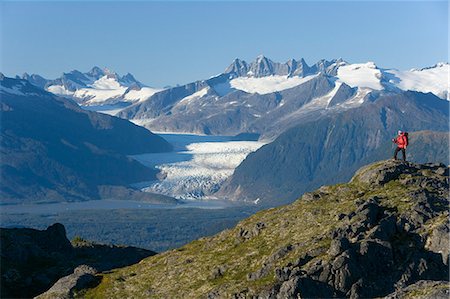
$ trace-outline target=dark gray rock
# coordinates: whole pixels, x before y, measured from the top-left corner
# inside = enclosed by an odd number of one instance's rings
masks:
[[[225,273],[227,269],[227,266],[225,265],[221,265],[217,267],[216,267],[212,270],[211,277],[211,279],[216,279],[222,277]]]
[[[405,298],[426,299],[448,299],[450,296],[450,286],[448,281],[432,281],[422,280],[415,283],[399,289],[383,298],[386,299],[401,299]]]
[[[65,229],[62,224],[56,223],[44,230],[29,229],[23,228],[0,228],[0,237],[1,267],[2,271],[1,275],[2,297],[11,298],[29,298],[42,293],[47,290],[59,279],[72,273],[77,266],[85,264],[100,271],[104,271],[133,264],[155,253],[147,250],[131,247],[94,244],[86,241],[80,241],[73,246],[67,238]],[[83,273],[90,273],[85,266],[74,271],[76,275]]]
[[[345,237],[341,238],[333,239],[331,242],[330,248],[328,252],[329,255],[333,257],[337,256],[338,255],[349,248],[350,244],[349,240],[346,238]]]
[[[359,219],[361,219],[361,223],[370,227],[372,227],[377,221],[379,213],[381,213],[381,210],[378,203],[371,201],[365,203],[358,207],[355,213],[357,214]]]
[[[34,298],[42,299],[46,298],[59,299],[64,299],[73,298],[75,292],[85,288],[91,287],[96,284],[100,280],[95,277],[97,270],[89,266],[85,265],[81,265],[75,268],[73,273],[58,280],[49,290]]]
[[[281,267],[283,268],[279,268],[275,269],[275,274],[276,278],[280,281],[284,281],[288,280],[291,274],[292,273],[291,268],[287,267]]]
[[[261,222],[259,222],[255,224],[254,227],[248,229],[248,228],[241,227],[238,232],[237,235],[237,240],[239,241],[243,241],[248,240],[260,234],[261,230],[263,230],[265,227],[265,223]]]
[[[387,241],[397,232],[396,217],[392,215],[392,216],[386,218],[380,221],[379,225],[375,227],[373,232],[369,235],[369,238],[374,239],[378,239]]]
[[[300,283],[299,283],[301,278],[297,277],[293,277],[293,278],[283,283],[282,284],[277,295],[277,299],[296,298],[300,291]]]
[[[394,263],[392,248],[391,244],[389,242],[378,240],[363,240],[360,244],[359,254],[361,254],[360,263],[361,267],[369,271],[371,276],[375,276],[383,272],[391,267]],[[362,262],[365,264],[361,264]]]
[[[377,167],[374,168],[373,165],[370,165],[361,169],[356,172],[354,178],[351,180],[357,180],[361,182],[369,184],[382,185],[388,182],[393,180],[398,179],[401,174],[406,174],[411,172],[411,165],[407,162],[396,160],[390,160]]]
[[[449,258],[450,244],[449,237],[450,231],[448,221],[445,222],[438,226],[433,229],[429,235],[426,241],[426,248],[431,251],[440,254],[442,257],[442,261],[445,265],[449,266]]]

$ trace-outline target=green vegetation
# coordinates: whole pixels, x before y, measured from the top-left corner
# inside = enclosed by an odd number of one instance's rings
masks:
[[[403,176],[384,184],[374,185],[360,180],[357,174],[351,183],[321,188],[313,193],[307,193],[300,199],[289,205],[261,211],[239,223],[236,227],[222,232],[212,237],[204,238],[194,241],[180,248],[147,258],[138,264],[103,274],[101,283],[95,288],[87,290],[83,295],[88,298],[122,298],[126,297],[141,298],[202,298],[212,291],[226,297],[239,293],[244,293],[250,296],[272,287],[276,281],[275,269],[288,265],[306,254],[314,257],[307,265],[318,259],[326,260],[333,230],[339,226],[341,215],[347,215],[356,211],[359,202],[378,197],[382,207],[399,214],[408,213],[415,200],[412,194],[421,187],[401,183]],[[373,171],[382,166],[383,162],[369,166],[363,171]],[[351,221],[358,221],[358,217],[354,217]],[[430,172],[423,175],[437,175]]]

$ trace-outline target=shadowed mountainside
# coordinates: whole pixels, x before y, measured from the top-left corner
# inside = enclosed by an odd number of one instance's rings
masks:
[[[133,247],[104,245],[92,243],[79,239],[74,239],[73,244],[67,239],[64,226],[57,223],[42,231],[28,228],[0,229],[1,245],[1,287],[1,298],[28,298],[38,295],[52,286],[58,279],[71,273],[80,265],[88,265],[100,271],[104,271],[119,267],[123,267],[138,262],[143,258],[156,254],[151,251]]]
[[[125,120],[98,113],[83,110],[70,100],[57,97],[34,86],[24,80],[13,79],[2,76],[0,93],[1,123],[1,175],[0,194],[3,203],[9,202],[14,203],[26,201],[64,201],[97,199],[101,197],[98,187],[102,185],[125,185],[155,178],[156,171],[145,167],[125,155],[141,153],[170,151],[173,147],[162,138],[141,127],[135,125]]]
[[[217,194],[236,200],[253,200],[260,198],[259,204],[274,206],[290,202],[300,194],[313,190],[324,184],[333,184],[347,181],[359,167],[378,160],[393,157],[394,146],[391,141],[399,129],[410,131],[410,145],[407,151],[407,160],[421,163],[435,161],[448,164],[449,125],[448,120],[448,102],[440,99],[431,94],[425,94],[414,92],[405,92],[401,94],[388,94],[358,108],[328,117],[304,123],[283,133],[273,142],[250,154],[235,170],[233,175]]]

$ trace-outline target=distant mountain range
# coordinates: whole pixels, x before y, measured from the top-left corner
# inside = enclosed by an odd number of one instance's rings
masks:
[[[156,172],[129,158],[125,155],[152,152],[170,151],[173,147],[162,138],[141,127],[135,125],[125,120],[95,112],[85,111],[72,101],[52,94],[31,84],[27,80],[7,78],[0,74],[1,142],[1,166],[0,196],[3,203],[33,202],[40,201],[67,201],[109,198],[144,199],[155,202],[172,202],[172,199],[140,192],[126,188],[128,184],[154,179]]]
[[[75,70],[64,74],[59,78],[52,80],[46,79],[39,75],[35,74],[30,75],[26,73],[16,79],[23,79],[28,81],[34,85],[44,89],[57,95],[71,98],[81,105],[111,105],[120,103],[127,104],[144,100],[160,90],[148,87],[136,80],[132,74],[128,73],[122,77],[106,68],[93,67],[90,71],[85,73]]]
[[[160,90],[146,87],[129,74],[122,77],[111,71],[95,67],[87,73],[72,71],[55,80],[47,80],[38,75],[23,75],[24,79],[53,93],[71,98],[88,109],[98,110],[124,118],[155,131],[200,133],[218,135],[233,135],[241,133],[259,133],[265,138],[273,139],[287,129],[308,119],[314,119],[330,112],[345,110],[359,106],[366,101],[377,97],[384,92],[400,92],[408,90],[431,93],[442,99],[448,99],[447,80],[450,68],[449,63],[440,63],[428,68],[405,71],[380,68],[373,62],[351,64],[341,59],[321,60],[310,67],[303,59],[298,60],[292,59],[284,63],[275,62],[261,55],[252,62],[236,59],[220,74],[209,79],[196,81],[185,85]]]
[[[412,132],[413,144],[409,153],[415,161],[423,162],[428,160],[448,162],[448,87],[449,63],[439,63],[431,67],[406,71],[380,68],[373,62],[351,64],[341,59],[321,60],[310,67],[303,59],[279,63],[260,55],[251,64],[237,58],[219,75],[180,86],[159,90],[149,89],[129,74],[122,77],[106,69],[94,68],[87,73],[72,71],[55,80],[48,80],[36,75],[24,76],[28,81],[49,91],[73,99],[86,109],[100,110],[129,120],[152,130],[166,132],[185,132],[218,135],[234,135],[242,133],[257,133],[266,141],[274,141],[248,157],[236,170],[233,176],[221,190],[219,195],[236,200],[251,200],[266,198],[259,202],[273,205],[280,194],[289,194],[283,198],[290,200],[325,183],[335,183],[349,178],[353,171],[365,163],[391,156],[390,140],[398,129],[404,129]],[[422,140],[421,145],[415,141]]]

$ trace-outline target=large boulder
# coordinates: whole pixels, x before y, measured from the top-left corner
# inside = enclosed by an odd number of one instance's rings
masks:
[[[450,231],[449,226],[448,219],[447,217],[447,221],[435,227],[431,232],[428,237],[426,241],[426,248],[431,251],[440,254],[442,258],[443,263],[448,266],[449,264],[449,256],[450,246],[449,237]]]
[[[76,292],[84,288],[90,287],[95,284],[98,280],[95,276],[97,270],[89,266],[85,265],[81,265],[75,268],[73,273],[58,280],[49,290],[34,298],[41,299],[64,299],[73,298]]]
[[[383,298],[386,299],[401,299],[405,298],[416,299],[447,299],[450,297],[450,293],[448,281],[430,281],[422,280],[415,283],[404,288],[399,289]]]

